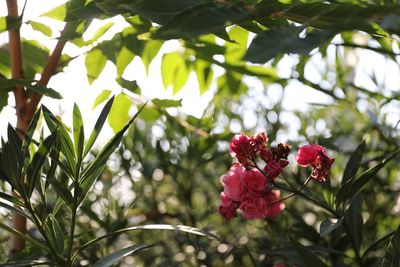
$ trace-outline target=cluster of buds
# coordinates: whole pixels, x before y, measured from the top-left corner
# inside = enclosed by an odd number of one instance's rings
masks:
[[[278,147],[267,148],[268,137],[265,133],[261,133],[254,136],[249,136],[242,134],[234,136],[230,143],[229,152],[236,160],[226,174],[221,177],[221,182],[224,187],[224,191],[220,194],[221,202],[218,211],[225,219],[231,219],[237,216],[237,211],[240,210],[241,214],[247,219],[263,219],[269,217],[276,217],[285,208],[285,204],[281,200],[279,190],[274,189],[274,179],[280,175],[288,164],[288,156],[291,148],[286,144],[278,144]],[[329,179],[330,168],[334,160],[328,155],[323,147],[318,145],[306,145],[299,148],[299,152],[294,156],[297,162],[301,167],[311,166],[313,170],[310,177],[320,182]]]

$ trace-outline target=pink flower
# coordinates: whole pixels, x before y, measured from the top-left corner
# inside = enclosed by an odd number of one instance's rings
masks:
[[[245,168],[242,165],[238,164],[234,164],[230,169],[225,175],[221,177],[221,181],[224,186],[224,192],[226,196],[235,201],[240,201],[242,197],[243,193],[243,181],[242,183],[243,178],[247,172]]]
[[[268,191],[261,197],[248,196],[244,199],[243,199],[239,207],[242,212],[242,215],[247,219],[263,219],[267,217],[275,217],[281,213],[285,206],[282,202],[278,201],[280,197],[280,191]]]
[[[315,162],[320,152],[325,150],[322,146],[310,144],[302,146],[299,149],[298,154],[294,155],[297,162],[300,166],[306,167],[310,164]]]
[[[329,177],[331,166],[335,160],[329,156],[326,151],[322,146],[310,144],[309,145],[305,145],[299,148],[298,154],[295,155],[295,158],[298,164],[303,167],[310,166],[314,169],[312,172],[311,177],[318,181],[326,181]]]
[[[272,266],[275,267],[286,267],[286,265],[282,263],[276,263]]]
[[[242,181],[245,189],[251,194],[258,194],[262,192],[266,189],[266,179],[262,173],[260,171],[256,169],[252,169],[245,174]]]
[[[267,178],[271,180],[272,180],[278,176],[282,173],[283,169],[286,166],[281,166],[284,164],[280,164],[276,161],[270,161],[265,165],[264,169],[267,173]]]
[[[265,147],[268,138],[266,134],[262,132],[254,136],[249,137],[243,133],[239,135],[235,135],[232,139],[230,144],[229,151],[232,156],[237,158],[239,162],[245,166],[248,166],[252,160],[255,160],[257,156]]]
[[[236,210],[238,207],[238,203],[236,203],[222,192],[220,196],[221,200],[221,204],[218,209],[219,212],[224,218],[229,220],[237,216],[237,214]]]
[[[275,191],[270,191],[264,196],[264,200],[265,200],[267,204],[266,213],[266,217],[272,217],[272,218],[277,216],[284,210],[285,206],[285,204],[281,201],[279,201],[280,197],[280,191],[278,190],[273,190]]]

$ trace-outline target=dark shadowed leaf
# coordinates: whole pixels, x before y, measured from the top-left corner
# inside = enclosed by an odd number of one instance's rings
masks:
[[[25,87],[31,91],[39,93],[52,98],[57,99],[62,99],[62,98],[61,94],[54,90],[54,89],[43,87],[36,85],[28,85]]]
[[[290,243],[291,241],[293,247],[301,258],[306,267],[313,267],[317,266],[322,267],[327,267],[327,265],[323,262],[316,256],[314,252],[310,251],[309,249],[293,238],[290,237]]]
[[[337,228],[342,224],[343,218],[339,218],[341,219],[334,219],[334,221],[331,219],[327,219],[322,222],[320,226],[320,234],[321,236],[325,236]]]
[[[355,249],[360,250],[361,245],[363,238],[363,229],[362,206],[362,200],[361,195],[359,192],[354,198],[351,204],[346,212],[344,216],[344,220],[348,229],[349,229],[349,238],[351,239]]]
[[[303,27],[289,26],[284,27],[276,27],[265,31],[261,34],[257,35],[249,47],[244,59],[254,63],[265,63],[281,53],[288,53],[304,55],[308,54],[313,49],[317,47],[330,38],[333,35],[323,31],[317,31],[309,33],[303,38],[298,37],[304,28]]]
[[[383,259],[381,267],[395,267],[400,266],[400,226],[399,226],[396,231],[389,244],[386,250],[386,253],[384,258]]]
[[[346,183],[347,181],[353,179],[355,176],[359,167],[365,151],[366,145],[365,141],[363,141],[356,149],[351,155],[347,163],[344,171],[342,180],[342,184]]]

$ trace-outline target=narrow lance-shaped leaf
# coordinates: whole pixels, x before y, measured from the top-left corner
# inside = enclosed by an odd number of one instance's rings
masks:
[[[351,204],[346,212],[344,216],[344,221],[346,225],[349,230],[349,238],[350,238],[354,248],[355,249],[359,251],[362,243],[363,235],[363,229],[362,206],[362,200],[361,195],[359,192],[354,198]]]
[[[57,134],[56,139],[53,146],[51,151],[50,152],[50,167],[46,174],[45,191],[51,183],[54,178],[56,170],[58,166],[58,165],[62,166],[59,163],[59,160],[61,145],[60,135]]]
[[[130,246],[114,252],[102,258],[93,265],[93,267],[108,267],[119,261],[125,257],[134,253],[141,250],[151,247],[153,245],[149,245],[139,244],[141,245],[136,245]]]
[[[361,163],[362,158],[366,148],[365,141],[363,141],[356,149],[351,155],[347,163],[344,171],[340,189],[339,190],[336,195],[336,204],[339,205],[344,201],[346,196],[349,192],[355,176],[358,170]]]
[[[109,157],[115,150],[119,145],[125,132],[135,120],[140,113],[142,111],[146,104],[144,104],[133,117],[125,126],[125,127],[116,134],[106,145],[99,153],[92,163],[86,168],[82,176],[80,183],[80,187],[82,191],[79,198],[79,202],[82,201],[92,185],[104,169],[107,161]]]
[[[44,106],[42,106],[42,109],[46,123],[52,133],[53,132],[58,128],[61,140],[61,151],[62,153],[66,158],[69,164],[70,171],[74,170],[76,163],[73,143],[67,131],[62,123],[58,121],[52,113]]]
[[[56,137],[58,133],[54,131],[54,133],[45,139],[43,143],[41,143],[39,147],[37,152],[34,154],[33,158],[28,167],[27,175],[27,179],[29,184],[29,196],[31,195],[36,185],[36,183],[40,183],[39,179],[41,175],[41,171],[44,163],[47,158],[50,151],[56,139]]]
[[[336,229],[342,224],[343,218],[341,218],[335,221],[330,220],[332,219],[327,219],[322,222],[320,226],[320,235],[323,237],[327,235],[331,232]]]
[[[141,230],[167,230],[179,232],[183,232],[196,235],[207,237],[219,240],[219,237],[209,232],[196,228],[188,226],[182,225],[157,224],[148,224],[150,225],[135,226],[118,230],[99,237],[88,242],[81,246],[78,250],[73,257],[74,258],[82,251],[86,248],[92,245],[105,238],[127,232]]]
[[[323,267],[327,267],[327,265],[323,262],[316,256],[314,252],[310,251],[309,249],[293,238],[290,237],[290,243],[291,241],[293,247],[304,262],[305,266],[310,267],[316,267],[314,266]]]
[[[84,150],[83,157],[85,157],[90,150],[94,144],[104,124],[111,109],[114,99],[114,95],[105,105],[102,110],[98,118],[90,136],[87,142]]]
[[[396,231],[391,240],[386,250],[386,253],[384,258],[383,259],[381,267],[395,267],[400,266],[400,226],[399,226]]]
[[[73,112],[73,131],[75,148],[75,152],[80,162],[83,157],[84,136],[84,132],[82,116],[79,107],[75,104],[74,103]]]

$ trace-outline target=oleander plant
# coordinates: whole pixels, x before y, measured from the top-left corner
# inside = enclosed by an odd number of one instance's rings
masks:
[[[0,266],[206,266],[331,267],[400,266],[400,155],[400,63],[400,3],[396,0],[314,0],[77,0],[51,1],[48,6],[37,0],[7,0],[0,3]]]

